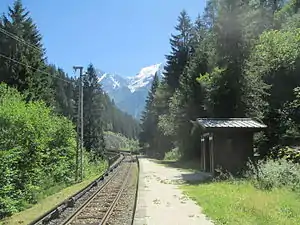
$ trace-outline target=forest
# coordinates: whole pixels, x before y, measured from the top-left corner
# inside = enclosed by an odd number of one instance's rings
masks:
[[[49,190],[59,187],[63,188],[76,182],[75,165],[75,157],[77,136],[76,132],[79,78],[69,76],[61,67],[48,63],[46,51],[42,43],[42,36],[29,12],[22,4],[21,0],[16,0],[0,18],[0,162],[0,219],[13,213],[21,210],[36,202],[44,196],[51,194]],[[83,139],[84,149],[84,167],[86,171],[84,176],[88,176],[89,171],[94,170],[95,174],[99,174],[105,165],[103,151],[108,148],[119,146],[118,140],[122,140],[121,147],[128,147],[133,139],[137,138],[139,131],[139,123],[129,115],[118,109],[110,98],[102,89],[99,83],[95,66],[91,65],[83,65],[87,70],[83,78],[83,87],[84,135]],[[107,147],[105,134],[109,136],[109,142]]]
[[[180,13],[175,30],[170,39],[170,52],[166,56],[166,63],[163,79],[155,76],[146,101],[146,106],[140,123],[117,108],[98,82],[97,70],[93,64],[84,65],[86,72],[83,78],[84,114],[84,167],[89,171],[95,170],[96,175],[104,166],[104,151],[108,148],[137,148],[135,139],[139,139],[139,145],[161,159],[167,154],[176,150],[182,159],[189,160],[198,157],[199,135],[191,131],[196,118],[205,117],[227,118],[234,117],[250,117],[266,124],[268,128],[255,136],[255,150],[261,159],[274,159],[285,158],[296,164],[300,164],[300,153],[298,148],[300,136],[300,0],[207,0],[205,10],[193,21],[185,10]],[[66,73],[59,65],[53,65],[48,60],[42,37],[30,13],[22,4],[21,0],[16,0],[0,18],[0,188],[0,219],[9,216],[38,202],[40,198],[50,194],[49,190],[57,186],[63,188],[77,182],[75,171],[76,134],[79,79]],[[290,185],[291,189],[296,190],[300,187],[300,171],[298,167],[280,161],[281,168],[277,162],[261,165],[265,170],[265,179],[260,179],[258,185],[266,189],[275,186]]]
[[[141,126],[142,130],[139,136],[139,144],[149,156],[162,159],[163,165],[183,169],[199,170],[200,153],[200,132],[192,128],[197,118],[238,118],[249,117],[265,124],[268,128],[254,136],[254,157],[247,164],[244,169],[233,175],[222,168],[215,168],[215,178],[206,182],[189,182],[180,188],[201,206],[203,212],[217,224],[299,224],[300,156],[299,146],[300,126],[300,0],[207,0],[205,10],[193,21],[185,10],[180,13],[175,30],[170,39],[170,53],[166,55],[167,63],[162,80],[155,77],[146,101],[146,107],[142,115]]]
[[[165,153],[175,148],[179,150],[180,156],[184,159],[191,159],[197,156],[197,149],[200,143],[198,134],[192,134],[192,120],[203,117],[227,118],[236,117],[250,117],[262,122],[268,126],[266,130],[255,137],[255,149],[261,158],[271,157],[276,158],[284,156],[296,162],[300,162],[300,154],[295,147],[299,143],[300,121],[299,107],[300,99],[300,15],[299,11],[300,1],[296,0],[285,1],[281,0],[209,0],[202,14],[193,22],[185,10],[180,13],[175,29],[176,33],[172,34],[170,41],[171,52],[166,57],[167,63],[162,81],[155,79],[149,92],[146,106],[142,120],[142,130],[139,137],[140,145],[151,150],[151,153],[163,158]]]

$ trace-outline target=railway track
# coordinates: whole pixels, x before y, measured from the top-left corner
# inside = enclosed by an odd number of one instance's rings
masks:
[[[122,153],[120,156],[101,177],[96,180],[87,187],[51,210],[29,225],[72,225],[87,224],[91,225],[108,224],[132,224],[135,211],[136,198],[137,194],[138,175],[139,169],[137,157],[130,154]]]
[[[129,182],[129,179],[131,174],[131,170],[133,166],[133,156],[128,156],[123,160],[122,167],[124,168],[120,168],[120,172],[115,175],[111,180],[103,186],[88,199],[81,207],[77,209],[75,213],[69,216],[61,225],[71,225],[94,224],[110,224],[109,221],[117,205],[117,204],[121,197]]]

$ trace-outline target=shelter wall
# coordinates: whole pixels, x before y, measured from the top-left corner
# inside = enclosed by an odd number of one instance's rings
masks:
[[[231,172],[235,173],[245,167],[249,157],[252,158],[253,156],[253,132],[238,132],[222,132],[214,133],[214,159],[215,169],[219,166]]]

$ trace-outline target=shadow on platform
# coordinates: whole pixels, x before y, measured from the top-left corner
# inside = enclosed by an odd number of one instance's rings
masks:
[[[180,183],[190,184],[194,184],[207,183],[212,182],[213,178],[212,174],[200,171],[200,163],[197,161],[172,161],[158,160],[154,158],[148,156],[140,155],[139,158],[144,158],[149,159],[149,160],[158,164],[166,166],[166,167],[178,169],[181,171],[180,175],[175,177],[174,181],[179,180],[183,181]]]

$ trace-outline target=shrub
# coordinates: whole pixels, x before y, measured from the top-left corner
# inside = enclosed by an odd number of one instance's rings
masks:
[[[58,183],[70,183],[74,176],[74,164],[76,141],[76,134],[72,122],[65,118],[57,116],[42,102],[34,102],[24,103],[23,96],[14,89],[8,87],[7,85],[1,84],[0,87],[0,184],[0,218],[22,209],[28,205],[37,201],[39,193]]]
[[[170,151],[165,153],[164,161],[165,160],[179,160],[181,158],[181,154],[178,148],[175,148]]]
[[[120,149],[127,150],[135,150],[139,149],[139,145],[137,140],[127,138],[121,134],[119,134],[108,131],[109,132],[105,132],[105,136],[104,137],[107,149],[115,149],[122,150]]]
[[[249,170],[246,175],[253,181],[255,186],[261,189],[269,190],[273,188],[277,188],[286,187],[290,188],[293,190],[299,190],[300,186],[300,164],[295,164],[284,159],[276,160],[270,160],[265,161],[259,161],[257,164],[249,163]]]
[[[90,178],[94,176],[98,176],[102,174],[108,166],[108,161],[103,159],[97,158],[95,159],[92,153],[86,152],[84,152],[84,157],[83,164],[84,172],[83,174],[84,178]]]
[[[285,158],[285,159],[294,163],[300,163],[300,151],[289,147],[284,147],[280,149],[278,154],[279,156],[280,157]]]

